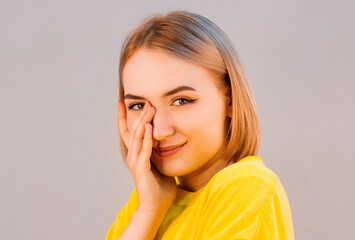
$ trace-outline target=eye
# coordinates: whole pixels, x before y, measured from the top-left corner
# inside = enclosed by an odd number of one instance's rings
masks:
[[[136,109],[133,111],[142,110],[144,107],[144,103],[135,103],[137,104],[133,104],[128,107],[129,111],[130,110],[136,106],[142,105],[142,107],[138,109]]]
[[[184,98],[181,98],[174,100],[174,102],[179,101],[181,102],[179,103],[184,102],[181,104],[179,105],[184,105],[188,103],[189,103],[193,102],[197,99],[193,100],[188,99]]]
[[[180,106],[185,105],[189,103],[191,103],[197,100],[198,99],[196,99],[179,98],[173,101],[174,102],[180,102],[180,104],[174,106]],[[136,103],[131,105],[127,108],[130,110],[135,111],[142,110],[144,107],[144,103]],[[138,108],[138,109],[134,107],[138,106]],[[139,108],[139,106],[140,106],[142,107]],[[135,110],[132,110],[133,109]]]

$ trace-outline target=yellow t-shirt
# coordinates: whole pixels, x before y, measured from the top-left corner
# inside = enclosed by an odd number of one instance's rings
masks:
[[[248,156],[233,164],[228,166],[216,173],[204,187],[195,192],[189,192],[178,187],[177,195],[156,234],[155,239],[170,240],[177,239],[181,240],[212,239],[228,239],[269,240],[273,239],[294,240],[294,232],[291,211],[286,193],[277,175],[264,165],[262,158],[258,156]],[[114,222],[107,233],[106,240],[117,240],[125,230],[139,204],[139,199],[135,188],[128,201],[118,214]]]

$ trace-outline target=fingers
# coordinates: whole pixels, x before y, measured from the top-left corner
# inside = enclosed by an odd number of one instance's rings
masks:
[[[152,125],[149,123],[145,123],[145,128],[143,141],[141,150],[140,155],[139,155],[137,164],[141,166],[142,168],[150,170],[150,159],[152,152],[152,144],[153,146],[152,139]]]
[[[132,142],[131,143],[130,148],[135,157],[133,159],[138,160],[140,153],[141,155],[143,141],[145,130],[145,123],[150,123],[152,118],[154,114],[154,109],[155,108],[151,107],[150,103],[146,103],[146,105],[150,105],[150,107],[148,106],[142,114],[137,120],[134,128],[131,132],[131,138]]]
[[[127,117],[126,108],[124,102],[120,101],[118,103],[118,121],[119,133],[123,139],[126,146],[129,147],[130,143],[130,135],[134,135],[135,132],[137,128],[144,117],[144,114],[147,109],[148,106],[147,101],[141,113],[137,119],[136,120],[130,131],[128,131],[127,122]]]
[[[152,125],[149,123],[145,123],[145,129],[143,142],[142,151],[140,152],[145,153],[151,153],[152,147]],[[151,155],[147,156],[150,157],[150,156]]]
[[[135,135],[135,133],[137,129],[141,124],[146,112],[149,105],[148,103],[150,102],[146,101],[144,105],[144,107],[141,111],[140,114],[136,120],[133,124],[132,129],[131,127],[130,133],[131,135]]]
[[[120,134],[128,149],[127,160],[127,164],[130,169],[136,171],[137,165],[138,162],[143,162],[138,167],[142,169],[150,169],[150,158],[152,150],[152,130],[153,126],[149,124],[146,129],[144,124],[151,122],[154,115],[155,111],[154,107],[147,108],[152,105],[147,101],[145,104],[143,109],[134,123],[132,127],[128,131],[127,120],[127,116],[126,107],[123,101],[118,103],[118,112],[119,130]]]

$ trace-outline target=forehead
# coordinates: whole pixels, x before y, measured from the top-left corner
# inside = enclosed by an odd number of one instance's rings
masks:
[[[128,60],[122,72],[123,80],[123,85],[126,93],[139,93],[143,94],[148,91],[151,93],[155,92],[159,93],[168,91],[177,86],[186,85],[196,88],[203,86],[207,87],[211,84],[214,84],[214,79],[211,73],[205,69],[199,66],[177,57],[170,55],[159,50],[141,48],[134,53]]]

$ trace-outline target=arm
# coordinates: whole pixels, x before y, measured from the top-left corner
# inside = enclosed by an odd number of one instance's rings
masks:
[[[161,213],[149,212],[140,210],[138,206],[137,211],[135,211],[129,224],[119,239],[121,240],[130,239],[128,240],[135,239],[154,239],[155,235],[158,230],[158,229],[166,214]]]

